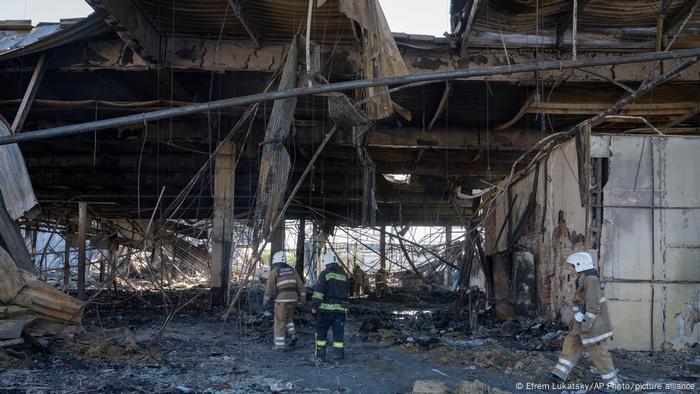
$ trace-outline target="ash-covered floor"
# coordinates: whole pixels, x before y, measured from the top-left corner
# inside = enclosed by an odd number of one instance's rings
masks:
[[[185,301],[199,295],[164,326],[165,315],[159,293],[103,296],[92,305],[84,321],[85,332],[66,338],[0,352],[0,391],[24,393],[58,392],[197,393],[305,392],[316,393],[409,393],[418,380],[436,380],[457,393],[460,382],[478,380],[496,390],[516,392],[518,383],[544,382],[541,373],[552,365],[565,332],[561,327],[522,317],[506,323],[497,322],[489,312],[481,313],[477,328],[471,330],[467,313],[455,313],[456,307],[450,295],[433,293],[399,293],[381,301],[370,298],[353,299],[346,331],[347,357],[342,363],[316,361],[313,356],[313,328],[311,317],[304,308],[298,308],[295,319],[301,339],[298,346],[282,353],[272,350],[271,317],[236,311],[222,324],[222,310],[208,307],[208,294],[190,290],[170,294],[171,300]],[[640,383],[657,382],[698,383],[699,375],[688,367],[700,354],[697,348],[686,352],[649,353],[613,351],[623,381]],[[588,360],[583,360],[573,373],[573,382],[595,382],[597,377]]]

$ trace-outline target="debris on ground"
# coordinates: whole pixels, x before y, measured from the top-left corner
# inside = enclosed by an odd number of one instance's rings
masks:
[[[445,394],[449,392],[449,388],[447,384],[440,380],[419,380],[414,383],[412,394]]]
[[[0,308],[0,317],[13,318],[17,316],[24,318],[39,318],[44,320],[60,322],[68,324],[79,324],[83,315],[83,302],[71,296],[59,291],[50,285],[40,280],[36,276],[17,267],[11,257],[4,249],[0,248]]]
[[[458,385],[456,392],[458,394],[508,394],[511,392],[501,390],[490,386],[477,380],[471,381],[467,381],[461,380]]]
[[[478,379],[473,381],[467,381],[463,380],[459,381],[455,389],[453,391],[447,383],[441,380],[419,380],[414,383],[412,394],[486,394],[509,394],[510,392],[491,387],[487,384],[480,382]]]

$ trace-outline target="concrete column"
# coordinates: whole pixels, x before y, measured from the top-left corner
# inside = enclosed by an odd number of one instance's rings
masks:
[[[106,259],[102,258],[101,260],[100,258],[99,273],[99,282],[102,283],[105,281],[106,267]],[[109,254],[112,253],[109,249],[107,253],[108,255],[107,260],[108,258],[109,260]]]
[[[447,266],[443,272],[443,284],[447,286],[451,285],[452,281],[453,269]],[[452,225],[447,225],[445,228],[446,247],[449,248],[450,244],[452,240]],[[452,262],[453,258],[451,251],[446,251],[445,258],[450,262]]]
[[[386,227],[382,226],[380,232],[380,268],[386,270],[386,233],[385,228]]]
[[[306,224],[304,219],[300,219],[298,231],[297,235],[296,254],[296,269],[300,277],[304,280],[304,268],[305,246],[305,224]]]
[[[31,262],[34,267],[36,267],[37,255],[38,228],[38,224],[35,220],[33,228],[29,226],[27,226],[30,238],[31,244],[30,257],[31,255]],[[37,269],[37,275],[41,280],[42,274],[42,268],[40,265]],[[30,231],[29,228],[32,228]]]
[[[65,243],[64,252],[64,259],[63,282],[63,290],[66,291],[69,289],[70,281],[70,261],[71,239],[71,234],[70,221],[68,218],[67,221],[66,230],[64,238]]]
[[[230,278],[230,269],[232,250],[234,207],[235,165],[235,144],[226,143],[220,150],[215,159],[214,186],[214,207],[211,239],[212,243],[210,282],[212,305],[224,305],[229,300],[227,296]]]
[[[86,235],[88,224],[90,221],[87,210],[87,202],[80,201],[79,206],[78,241],[78,259],[77,270],[78,276],[77,280],[78,294],[78,298],[82,300],[86,299],[85,291],[86,279]]]
[[[272,261],[272,257],[276,253],[280,251],[284,251],[285,245],[285,220],[281,220],[277,228],[273,232],[271,236],[271,246],[270,265]]]

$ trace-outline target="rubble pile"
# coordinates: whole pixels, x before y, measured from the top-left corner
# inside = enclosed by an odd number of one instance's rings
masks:
[[[415,295],[398,293],[389,302],[377,303],[361,300],[351,305],[350,314],[357,316],[362,321],[359,331],[361,340],[381,342],[387,345],[401,345],[411,349],[427,350],[441,346],[464,349],[482,346],[497,341],[510,348],[526,350],[548,351],[559,350],[566,334],[566,328],[561,324],[546,322],[542,319],[518,316],[514,319],[503,322],[498,319],[493,309],[481,309],[476,320],[477,325],[471,328],[470,315],[459,302],[447,301],[447,296],[436,297],[434,293],[428,293],[429,302],[424,296],[416,297]]]
[[[415,382],[411,393],[414,394],[508,394],[509,392],[494,388],[478,380],[470,381],[463,380],[459,382],[454,390],[445,382],[441,380],[419,380]]]
[[[439,347],[428,351],[426,355],[429,359],[437,361],[445,365],[449,365],[457,364],[462,365],[467,369],[483,368],[484,369],[497,369],[507,374],[513,374],[535,376],[540,376],[542,372],[550,368],[553,362],[553,358],[548,357],[543,353],[509,349],[496,343],[492,343],[476,348],[472,348],[473,351],[465,351],[462,349],[451,347]]]
[[[79,331],[83,315],[83,302],[59,291],[44,282],[40,281],[35,275],[18,268],[12,258],[4,249],[0,248],[0,349],[8,348],[0,357],[0,363],[15,363],[11,358],[23,358],[21,353],[13,354],[9,347],[28,346],[34,350],[40,350],[48,343],[49,339],[58,336],[69,337]]]

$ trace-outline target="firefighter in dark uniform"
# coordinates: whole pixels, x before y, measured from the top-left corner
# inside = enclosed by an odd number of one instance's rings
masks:
[[[274,299],[274,346],[275,350],[283,350],[287,345],[285,336],[289,335],[289,346],[295,345],[297,341],[297,337],[293,320],[295,305],[303,305],[306,297],[304,284],[294,268],[289,265],[285,252],[279,251],[273,257],[273,267],[269,277],[263,299],[263,305],[266,305]]]
[[[344,357],[344,327],[346,319],[346,305],[348,298],[348,279],[346,274],[339,264],[334,253],[330,252],[325,254],[323,260],[326,269],[320,274],[311,302],[312,313],[316,316],[316,338],[315,342],[316,356],[323,361],[326,355],[328,329],[332,327],[334,359],[341,361]]]

